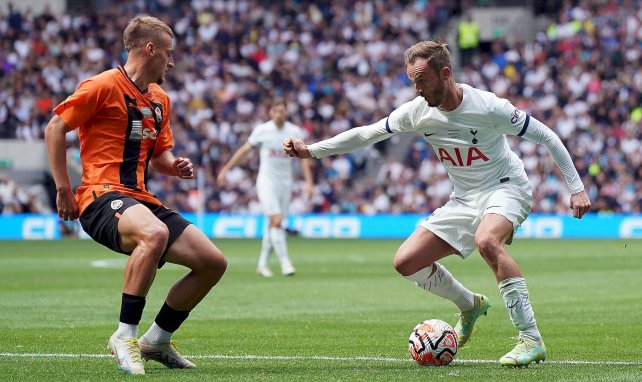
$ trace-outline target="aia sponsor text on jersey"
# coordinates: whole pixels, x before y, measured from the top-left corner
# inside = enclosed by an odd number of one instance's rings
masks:
[[[435,147],[440,161],[444,164],[448,162],[455,167],[471,166],[477,161],[487,162],[489,159],[478,147],[461,147],[463,148],[456,147],[449,149],[451,150],[441,147]]]
[[[289,159],[288,155],[282,150],[276,149],[269,149],[268,153],[268,157],[273,158],[282,158]]]

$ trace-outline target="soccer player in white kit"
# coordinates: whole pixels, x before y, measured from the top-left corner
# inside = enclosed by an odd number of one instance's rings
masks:
[[[292,162],[283,151],[282,142],[289,137],[304,138],[304,130],[298,126],[286,120],[287,116],[287,106],[284,100],[279,98],[272,101],[269,109],[270,121],[257,125],[249,137],[247,142],[238,149],[220,171],[217,177],[217,183],[220,187],[226,183],[226,173],[235,166],[254,148],[258,148],[260,152],[260,164],[257,179],[257,194],[264,213],[270,221],[263,234],[262,245],[257,268],[257,274],[266,277],[273,277],[272,273],[268,266],[268,262],[272,249],[277,254],[283,275],[289,276],[295,274],[295,269],[288,255],[285,230],[283,225],[287,218],[291,196],[291,191],[293,180],[293,171]],[[312,193],[314,187],[311,173],[310,160],[302,160],[301,169],[306,183],[304,191],[309,197]]]
[[[546,349],[536,323],[525,281],[517,264],[503,247],[511,242],[515,231],[531,211],[532,193],[522,162],[509,147],[505,135],[516,135],[545,146],[564,176],[571,194],[570,205],[574,217],[581,218],[590,208],[590,202],[568,152],[557,135],[539,121],[494,94],[456,83],[453,77],[450,55],[445,43],[424,40],[405,51],[407,75],[414,84],[418,97],[400,106],[387,117],[372,125],[357,127],[326,140],[308,146],[299,139],[288,139],[282,143],[287,154],[301,158],[320,157],[353,151],[390,137],[399,132],[416,132],[424,137],[445,167],[454,186],[454,191],[448,203],[433,212],[398,249],[394,259],[394,266],[399,273],[427,291],[454,302],[460,310],[459,319],[455,327],[461,347],[470,339],[476,319],[491,307],[487,297],[470,291],[459,282],[437,261],[453,253],[465,258],[476,248],[493,271],[510,319],[519,332],[516,346],[499,360],[502,366],[522,366],[546,360]]]

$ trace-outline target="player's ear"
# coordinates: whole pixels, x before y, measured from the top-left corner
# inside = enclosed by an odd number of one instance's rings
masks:
[[[452,74],[450,68],[446,67],[444,67],[440,70],[440,74],[443,81],[444,80],[448,79],[451,75]]]
[[[153,56],[155,51],[153,42],[148,42],[145,47],[145,49],[146,53]]]

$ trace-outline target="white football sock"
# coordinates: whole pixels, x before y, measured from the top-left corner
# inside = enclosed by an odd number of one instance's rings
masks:
[[[171,339],[172,333],[165,330],[161,328],[154,322],[148,330],[140,339],[141,342],[148,344],[155,344],[168,343]]]
[[[262,244],[258,263],[258,267],[261,268],[267,267],[268,261],[271,253],[272,247],[269,229],[265,229],[263,233]]]
[[[119,338],[137,338],[138,336],[138,325],[130,324],[119,322],[119,324],[118,328],[116,332],[116,336]]]
[[[284,229],[275,227],[270,227],[270,236],[272,245],[276,254],[279,259],[282,269],[288,267],[292,266],[291,262],[288,256],[288,252],[287,248],[286,237]]]
[[[536,325],[536,322],[526,286],[525,279],[516,277],[503,280],[498,284],[499,289],[504,301],[507,310],[514,327],[518,329],[521,335],[532,340],[541,341],[541,335]]]
[[[420,270],[412,275],[403,277],[415,282],[419,287],[436,295],[449,300],[456,304],[461,311],[466,311],[474,308],[474,294],[455,279],[447,269],[438,263],[435,263],[436,270],[431,276],[433,265]]]

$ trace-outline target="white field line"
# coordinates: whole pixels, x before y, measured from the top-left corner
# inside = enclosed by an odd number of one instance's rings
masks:
[[[343,357],[321,356],[280,356],[258,355],[186,355],[185,357],[191,359],[237,359],[241,360],[245,359],[268,360],[309,360],[332,361],[368,361],[391,362],[411,362],[410,358],[367,357]],[[114,356],[107,354],[83,354],[61,353],[0,353],[0,357],[9,358],[105,358]],[[616,361],[592,361],[570,360],[558,360],[556,361],[547,361],[546,364],[579,365],[605,365],[638,366],[642,366],[642,362]],[[498,360],[457,359],[453,363],[477,363],[481,364],[494,363]]]

